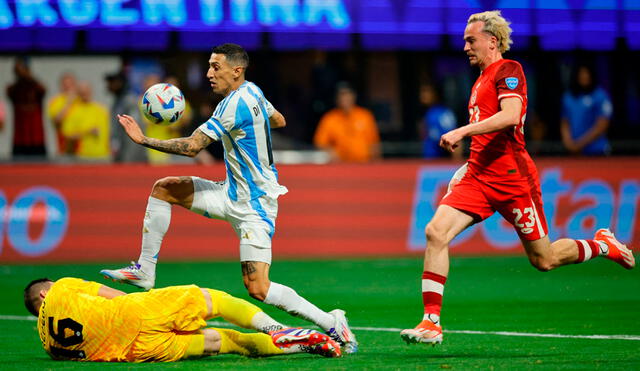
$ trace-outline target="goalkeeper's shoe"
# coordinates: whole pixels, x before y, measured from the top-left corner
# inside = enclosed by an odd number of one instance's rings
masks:
[[[433,345],[440,344],[443,339],[442,330],[441,326],[436,324],[429,320],[424,320],[413,329],[406,329],[401,331],[400,336],[407,344],[422,343],[428,343]]]
[[[114,270],[108,270],[106,269],[99,271],[104,277],[112,280],[118,282],[130,284],[136,286],[145,290],[149,290],[153,288],[155,283],[155,276],[144,272],[139,264],[132,261],[130,266]]]
[[[270,334],[275,345],[286,353],[292,353],[305,352],[313,354],[318,354],[325,357],[341,357],[341,352],[340,345],[328,336],[317,331],[308,329],[296,328],[286,328]]]
[[[632,250],[617,240],[614,235],[610,230],[605,228],[597,230],[593,240],[604,242],[608,247],[608,251],[605,257],[616,262],[627,269],[633,269],[635,266],[635,259]]]
[[[334,319],[334,326],[327,330],[327,334],[333,339],[343,346],[345,353],[350,354],[356,353],[358,350],[358,343],[354,334],[350,329],[345,315],[345,311],[338,309],[328,312]]]

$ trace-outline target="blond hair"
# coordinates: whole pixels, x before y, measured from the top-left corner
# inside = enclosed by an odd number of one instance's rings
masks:
[[[500,10],[492,10],[494,11],[489,11],[473,14],[468,18],[467,25],[479,21],[484,23],[483,30],[481,31],[488,33],[496,38],[498,42],[498,48],[501,53],[504,53],[510,49],[510,46],[513,42],[510,37],[512,30],[510,26],[510,22],[503,17]]]

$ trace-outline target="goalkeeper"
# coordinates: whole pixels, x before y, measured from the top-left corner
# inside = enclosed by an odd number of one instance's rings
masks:
[[[220,291],[194,286],[176,286],[129,294],[97,283],[74,278],[63,278],[54,282],[48,279],[33,280],[24,290],[24,302],[28,310],[38,318],[37,328],[45,350],[52,358],[86,361],[139,362],[170,362],[192,357],[198,357],[219,354],[239,354],[247,356],[268,356],[304,352],[319,354],[329,357],[341,356],[339,345],[326,335],[313,330],[287,328],[270,317],[255,305]],[[240,327],[258,330],[263,333],[242,333],[231,329],[207,328],[205,320],[220,317]]]

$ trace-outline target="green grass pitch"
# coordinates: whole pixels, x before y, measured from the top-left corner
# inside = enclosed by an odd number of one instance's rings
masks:
[[[496,258],[454,258],[445,291],[442,321],[445,329],[444,343],[437,347],[404,344],[394,329],[413,327],[421,317],[420,277],[422,264],[420,258],[301,261],[275,261],[272,271],[272,280],[294,287],[299,293],[326,310],[344,308],[360,343],[360,352],[337,359],[326,359],[306,354],[254,359],[225,355],[171,364],[93,364],[51,361],[42,350],[33,321],[8,319],[8,315],[27,316],[21,300],[23,287],[31,279],[44,276],[54,279],[70,276],[93,280],[129,291],[129,287],[102,280],[98,273],[101,268],[114,268],[119,264],[81,265],[0,266],[0,288],[3,292],[0,311],[0,370],[47,369],[111,369],[130,368],[191,370],[196,369],[268,370],[305,369],[332,370],[389,369],[512,369],[640,369],[640,270],[628,271],[605,259],[564,267],[552,272],[541,273],[532,268],[524,257],[500,257]],[[161,263],[158,268],[157,286],[194,283],[204,287],[218,288],[251,301],[241,284],[240,265],[236,262]],[[630,339],[600,338],[562,338],[531,336],[516,336],[512,333],[580,335],[630,335]],[[306,324],[272,307],[261,305],[272,316],[288,324],[302,326]],[[506,335],[486,333],[499,331],[510,332]],[[465,333],[461,331],[476,331],[480,333]]]

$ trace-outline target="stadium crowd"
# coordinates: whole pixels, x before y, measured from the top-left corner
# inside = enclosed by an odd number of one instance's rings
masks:
[[[416,157],[433,158],[450,156],[438,147],[438,139],[446,131],[466,123],[467,117],[465,95],[477,71],[468,71],[465,60],[454,53],[430,60],[426,54],[410,58],[405,51],[383,56],[399,67],[407,67],[414,76],[402,84],[393,84],[402,77],[396,75],[380,83],[373,66],[356,52],[326,52],[317,50],[290,55],[282,52],[278,57],[280,63],[271,70],[262,63],[264,52],[251,53],[258,66],[248,77],[260,81],[292,124],[272,134],[274,149],[311,150],[326,151],[331,161],[364,162],[393,157]],[[221,148],[216,143],[193,160],[132,145],[117,124],[116,114],[123,113],[139,118],[147,135],[163,140],[188,135],[209,117],[219,98],[211,99],[206,87],[191,76],[193,71],[188,63],[167,63],[160,59],[154,60],[159,72],[136,71],[136,64],[123,59],[121,69],[103,76],[110,98],[98,101],[93,98],[96,88],[72,71],[65,71],[58,76],[59,87],[47,87],[30,71],[28,59],[16,58],[14,67],[15,79],[6,89],[6,102],[0,101],[0,135],[7,135],[8,127],[13,127],[11,161],[106,162],[133,162],[157,164],[193,162],[207,164],[222,158]],[[624,81],[624,76],[606,69],[606,58],[588,54],[563,54],[554,66],[540,62],[538,57],[524,60],[529,83],[530,112],[526,124],[527,145],[532,153],[545,155],[600,156],[614,154],[634,154],[638,138],[630,134],[640,121],[632,107],[638,102],[640,87],[635,79]],[[138,102],[145,89],[160,81],[170,82],[182,88],[188,99],[187,110],[179,122],[170,126],[158,126],[145,121],[139,111]],[[47,124],[55,129],[55,148],[45,140]],[[298,59],[303,59],[297,72],[284,71]],[[462,149],[451,156],[462,158]],[[617,91],[610,98],[608,91]]]

